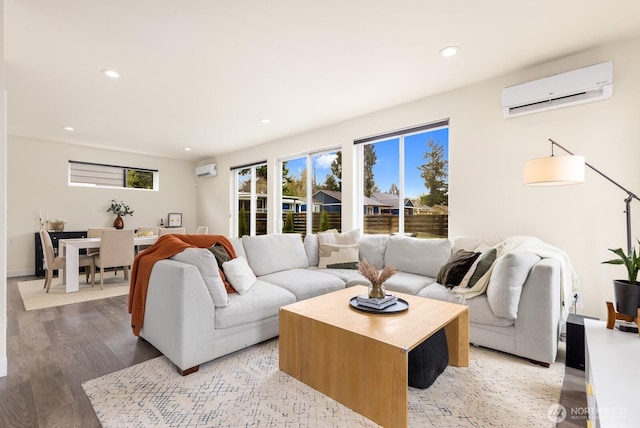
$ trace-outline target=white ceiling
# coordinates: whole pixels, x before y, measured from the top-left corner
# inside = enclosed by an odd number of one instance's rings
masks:
[[[613,41],[640,36],[640,1],[630,0],[295,0],[5,0],[5,61],[9,134],[177,158],[198,160],[288,136],[535,65]],[[462,47],[456,57],[442,58],[437,52],[448,44]],[[122,77],[114,80],[100,74],[106,68],[117,70]],[[61,129],[68,124],[77,130],[71,133]],[[259,121],[266,117],[272,121],[267,126]]]

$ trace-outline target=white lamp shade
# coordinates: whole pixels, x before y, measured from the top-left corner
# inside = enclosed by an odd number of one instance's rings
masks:
[[[585,157],[577,155],[569,156],[553,156],[529,160],[524,163],[524,184],[541,186],[550,185],[561,185],[576,184],[584,182],[585,168]]]

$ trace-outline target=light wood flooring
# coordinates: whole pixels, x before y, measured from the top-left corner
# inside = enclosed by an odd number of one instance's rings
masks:
[[[33,311],[25,312],[16,283],[36,277],[7,278],[7,307],[8,323],[7,340],[8,376],[0,378],[0,428],[42,427],[87,428],[101,427],[81,386],[81,382],[128,367],[160,355],[158,351],[149,344],[136,338],[131,332],[129,315],[127,311],[127,296],[117,297]],[[567,367],[560,401],[567,409],[587,407],[584,389],[584,372]],[[568,418],[557,427],[565,428],[586,427],[586,420]],[[562,352],[558,357],[564,359]]]

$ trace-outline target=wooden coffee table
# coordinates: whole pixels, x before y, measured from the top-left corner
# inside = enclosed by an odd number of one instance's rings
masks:
[[[349,306],[350,297],[368,293],[365,286],[356,286],[281,307],[279,318],[279,369],[345,405],[373,421],[386,427],[406,427],[408,414],[408,352],[444,327],[447,339],[450,365],[464,367],[469,366],[469,325],[468,310],[466,306],[399,293],[393,293],[408,302],[410,308],[402,313],[381,315],[362,312]]]

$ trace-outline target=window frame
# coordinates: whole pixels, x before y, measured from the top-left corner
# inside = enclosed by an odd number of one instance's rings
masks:
[[[304,201],[306,205],[305,234],[309,234],[313,233],[313,214],[315,211],[313,200],[313,161],[314,157],[344,151],[340,145],[319,150],[295,154],[278,158],[276,162],[278,171],[278,177],[282,177],[284,163],[290,161],[298,159],[305,158],[305,167],[307,172],[305,185],[306,193],[306,197]],[[284,226],[284,221],[283,198],[286,198],[282,193],[283,182],[279,182],[278,191],[278,199],[276,205],[276,225],[277,233],[281,233]],[[342,202],[341,214],[344,209],[344,200]]]
[[[364,147],[369,144],[374,144],[398,138],[398,229],[397,234],[406,234],[405,227],[405,215],[404,202],[406,197],[405,192],[405,139],[411,136],[438,130],[445,128],[450,129],[449,119],[445,119],[437,121],[401,129],[359,139],[354,140],[356,159],[356,195],[355,199],[356,219],[358,226],[364,233],[365,229],[364,219],[365,215],[364,198]],[[370,206],[367,210],[374,210]],[[447,183],[449,175],[447,170]],[[449,145],[449,139],[446,144]]]
[[[268,213],[268,201],[269,197],[268,188],[268,180],[269,172],[267,160],[265,160],[261,161],[237,166],[230,167],[231,185],[232,190],[231,195],[231,212],[232,214],[230,223],[230,236],[242,238],[239,235],[239,215],[240,211],[239,204],[239,182],[238,178],[240,173],[246,169],[250,169],[250,181],[249,204],[250,209],[249,226],[249,236],[256,236],[257,229],[256,224],[258,204],[257,199],[258,199],[257,188],[257,168],[267,166],[267,193],[265,193],[267,201],[263,204],[264,210],[267,215],[266,223],[268,224],[269,211]]]
[[[155,169],[98,163],[81,161],[68,160],[68,187],[89,187],[98,188],[121,189],[126,189],[146,191],[159,191],[159,170]],[[128,171],[144,172],[153,174],[152,181],[152,188],[132,187],[127,186],[128,176]],[[107,180],[103,177],[99,177],[100,169],[106,169],[104,168],[117,169],[122,176],[122,185],[114,185],[104,184]],[[85,176],[95,179],[96,183],[76,181],[73,178],[80,169],[76,166],[83,166],[87,169],[83,171],[90,171],[95,174]],[[99,180],[104,183],[98,184]],[[119,178],[114,180],[121,180]]]

